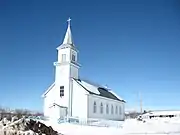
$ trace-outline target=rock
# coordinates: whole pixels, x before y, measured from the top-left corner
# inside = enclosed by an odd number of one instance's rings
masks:
[[[11,121],[11,122],[6,120],[8,119],[3,119],[0,123],[1,126],[2,124],[3,134],[4,135],[38,135],[36,134],[41,135],[58,135],[58,132],[54,130],[53,129],[51,126],[46,126],[45,124],[38,121],[35,121],[31,119],[29,121],[24,118],[22,118],[18,120],[17,119],[16,117],[13,117]],[[0,135],[2,135],[1,133]]]
[[[11,122],[17,121],[18,119],[18,117],[17,116],[13,116],[11,120]]]
[[[2,121],[3,126],[5,126],[11,122],[6,119],[8,118],[3,118]]]
[[[51,126],[49,127],[42,123],[38,121],[39,122],[30,119],[30,120],[27,124],[28,128],[33,131],[39,134],[53,135],[57,135],[58,133],[56,130],[55,132]]]

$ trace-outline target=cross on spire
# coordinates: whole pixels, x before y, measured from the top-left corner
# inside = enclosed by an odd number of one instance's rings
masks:
[[[67,21],[69,26],[70,26],[71,18],[69,17]]]
[[[66,44],[73,45],[72,34],[71,35],[71,30],[70,26],[71,28],[70,24],[71,18],[69,17],[68,21],[67,19],[68,25],[67,29],[63,42],[63,44]]]

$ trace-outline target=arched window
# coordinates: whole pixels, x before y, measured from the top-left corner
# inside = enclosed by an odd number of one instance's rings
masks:
[[[119,113],[121,116],[121,105],[119,108]]]
[[[103,103],[101,103],[100,108],[100,112],[102,115],[103,111]]]
[[[93,107],[93,112],[96,113],[97,111],[97,107],[96,102],[94,102]]]
[[[111,114],[115,113],[114,112],[114,109],[112,104],[111,106]]]
[[[109,114],[109,107],[107,103],[106,108],[106,114]]]
[[[118,114],[118,107],[116,105],[116,114]]]

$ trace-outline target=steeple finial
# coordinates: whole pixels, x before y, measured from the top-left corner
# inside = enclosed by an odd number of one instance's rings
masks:
[[[67,21],[68,22],[68,26],[70,26],[71,18],[69,17]]]
[[[69,17],[68,21],[67,19],[68,25],[68,27],[63,41],[63,44],[68,44],[73,45],[72,34],[71,35],[71,30],[70,26],[71,28],[70,24],[71,18]]]

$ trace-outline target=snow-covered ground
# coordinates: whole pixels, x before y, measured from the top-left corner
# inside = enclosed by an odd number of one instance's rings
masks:
[[[59,132],[64,134],[65,135],[102,135],[129,135],[133,134],[138,135],[180,135],[180,119],[178,119],[170,118],[172,119],[166,118],[167,119],[161,118],[160,119],[148,120],[144,124],[143,122],[131,119],[132,120],[127,120],[123,123],[122,124],[122,128],[108,127],[101,127],[91,126],[77,125],[73,124],[65,123],[60,124],[48,121],[44,122],[46,124],[49,126],[51,126],[56,130]]]

